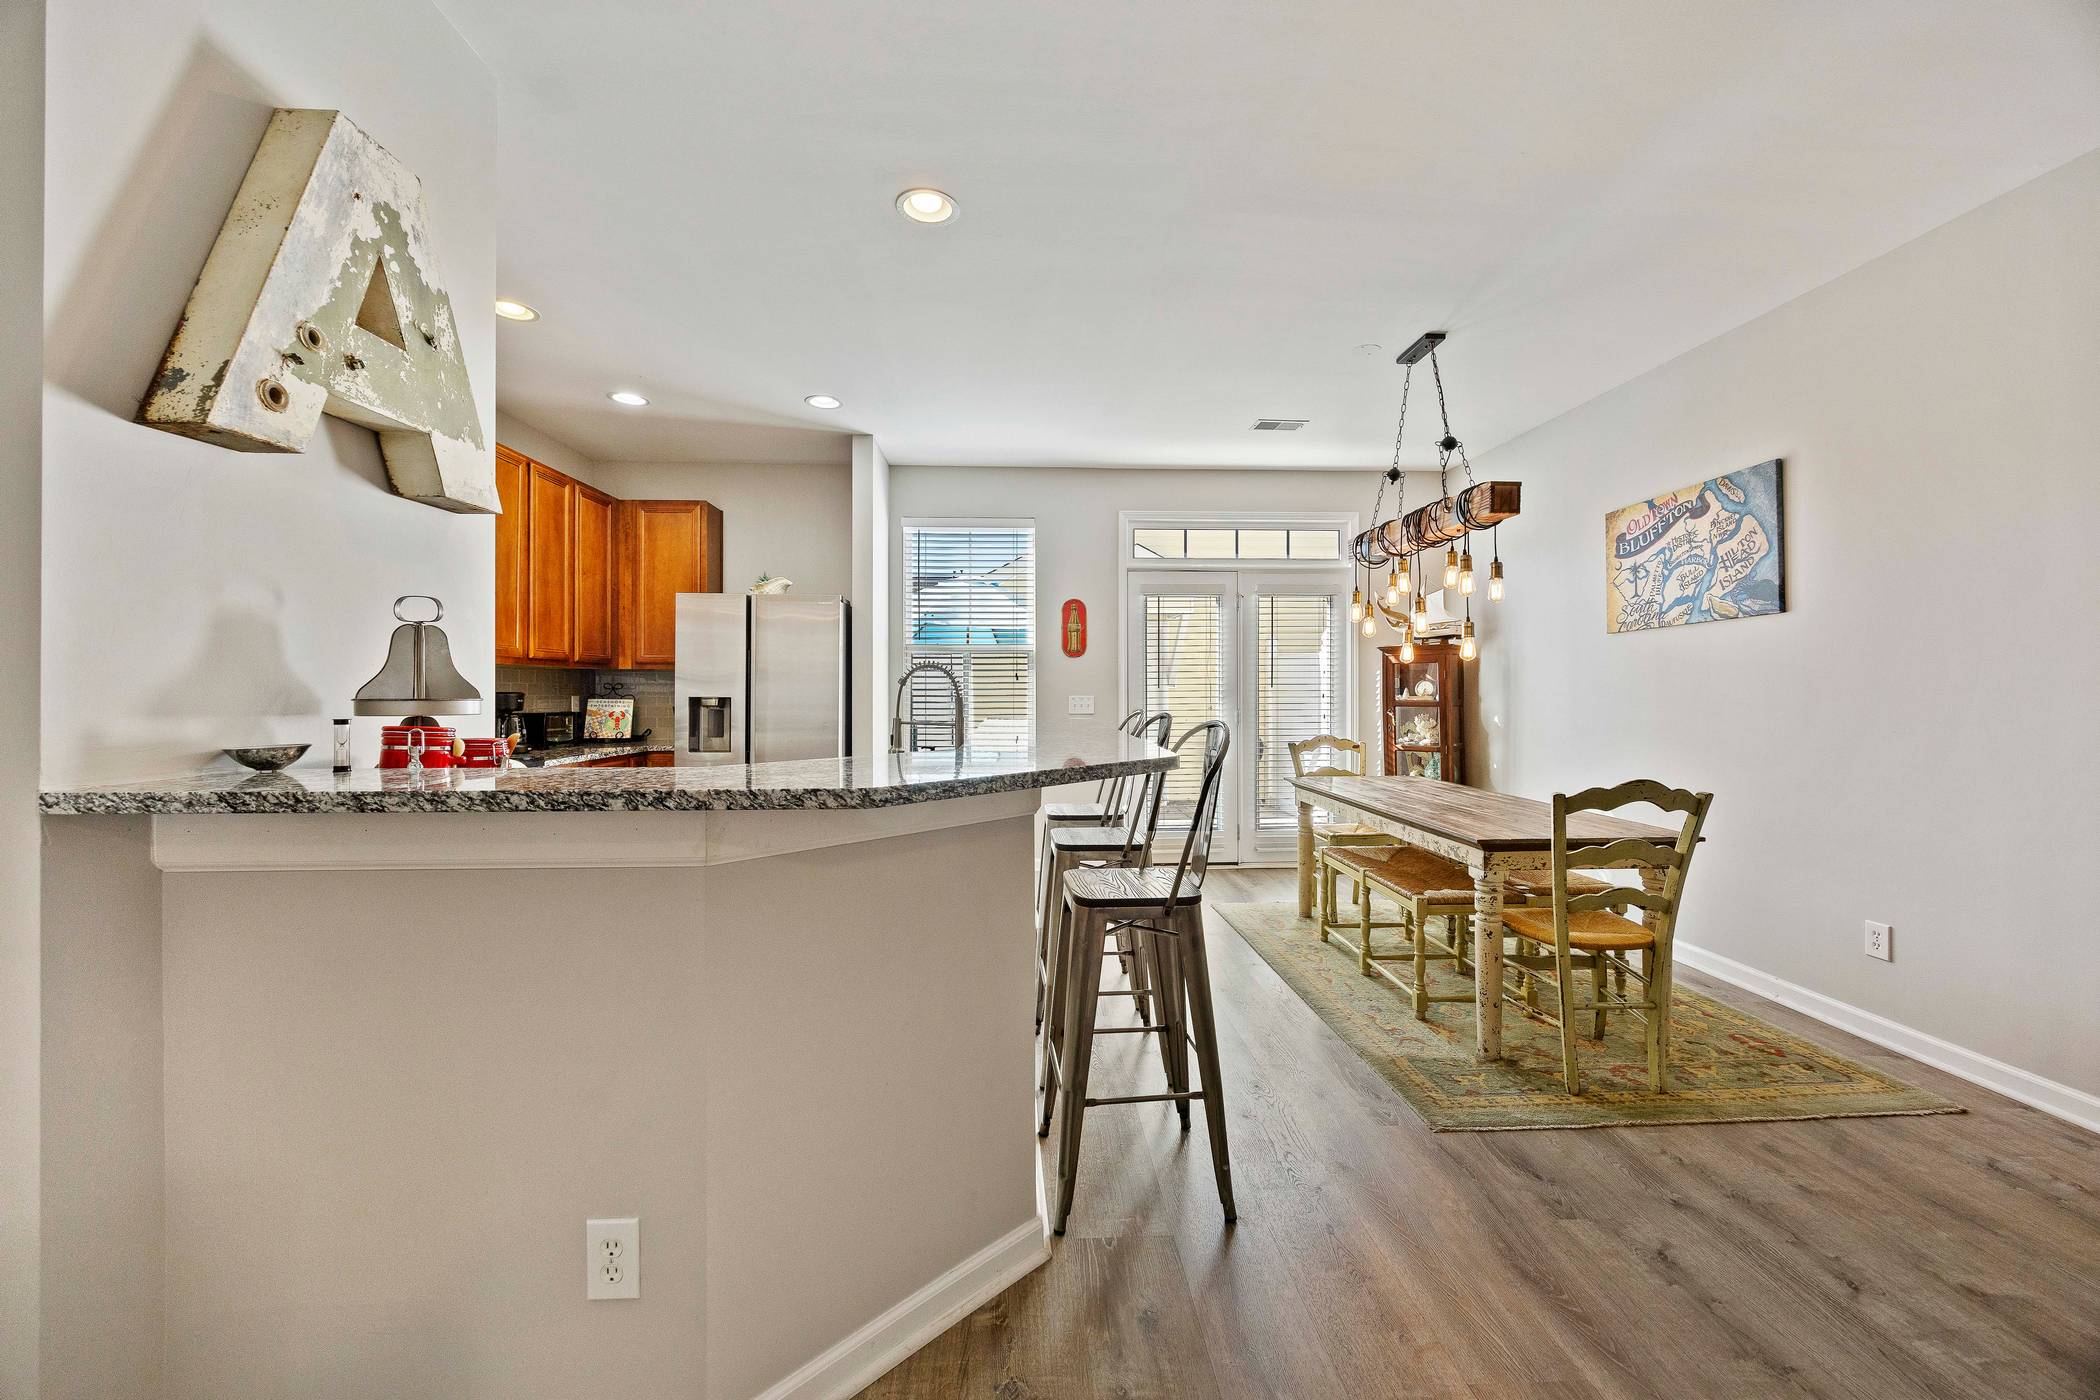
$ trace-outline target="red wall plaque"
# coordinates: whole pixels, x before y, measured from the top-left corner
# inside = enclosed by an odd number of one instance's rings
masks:
[[[1084,603],[1078,599],[1069,599],[1062,605],[1060,629],[1062,650],[1066,656],[1076,658],[1084,655],[1086,647],[1086,611]]]

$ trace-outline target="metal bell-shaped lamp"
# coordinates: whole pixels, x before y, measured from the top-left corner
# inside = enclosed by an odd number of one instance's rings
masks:
[[[445,614],[441,600],[429,595],[405,595],[395,600],[394,615],[403,624],[392,632],[388,656],[380,671],[355,694],[352,710],[359,715],[403,715],[406,725],[433,725],[437,715],[480,714],[482,696],[455,668],[446,634],[437,624]],[[402,614],[401,607],[414,599],[433,603],[437,614],[428,620],[410,620]]]

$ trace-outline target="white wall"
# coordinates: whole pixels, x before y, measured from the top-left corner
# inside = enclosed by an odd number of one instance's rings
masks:
[[[508,411],[499,407],[496,414],[496,441],[522,454],[599,488],[610,491],[599,478],[599,463],[568,444],[542,431]],[[504,326],[498,325],[499,336],[504,333]]]
[[[1370,464],[1360,471],[1242,470],[1205,471],[1136,469],[892,467],[893,518],[932,517],[1032,518],[1036,522],[1038,615],[1037,718],[1065,723],[1068,694],[1092,694],[1097,704],[1093,722],[1105,735],[1125,713],[1118,686],[1124,620],[1119,616],[1119,512],[1358,512],[1360,529],[1370,524],[1381,468]],[[1396,640],[1384,627],[1373,641],[1357,638],[1357,734],[1374,752],[1378,736],[1376,647]],[[1058,608],[1071,596],[1085,602],[1089,623],[1088,651],[1080,658],[1066,658],[1055,642]],[[1410,472],[1406,485],[1409,508],[1433,499],[1435,476]]]
[[[132,419],[274,106],[339,107],[419,175],[484,424],[494,438],[495,95],[491,76],[444,18],[423,0],[319,8],[243,0],[70,0],[49,10],[46,130],[43,646],[44,780],[56,784],[168,772],[208,761],[226,744],[300,740],[317,745],[309,761],[327,762],[330,721],[383,662],[397,594],[432,593],[446,600],[446,626],[463,673],[487,695],[493,678],[493,531],[490,517],[451,515],[390,494],[373,433],[327,417],[304,455],[238,453],[136,425]],[[378,719],[360,721],[359,751],[374,752]]]
[[[852,512],[850,468],[841,464],[656,463],[605,461],[592,463],[588,481],[615,495],[627,499],[705,499],[724,511],[724,590],[742,592],[763,573],[792,578],[796,595],[851,595]]]
[[[11,718],[0,730],[0,1396],[33,1397],[39,1385],[40,1031],[39,828],[35,802],[38,768],[40,404],[42,296],[36,275],[42,235],[44,28],[43,0],[18,0],[0,7],[0,190],[0,244],[8,261],[0,277],[0,374],[0,536],[0,711]]]
[[[895,511],[891,468],[878,443],[869,435],[857,435],[852,439],[851,513],[853,526],[850,555],[853,582],[852,689],[858,751],[864,754],[885,753],[894,710],[891,620],[893,589],[892,565]]]
[[[2100,839],[2095,600],[2100,593],[2100,490],[2093,477],[2100,420],[2100,152],[2051,173],[1487,455],[1482,474],[1524,481],[1525,515],[1502,533],[1510,598],[1485,616],[1479,739],[1493,752],[1493,785],[1533,795],[1643,775],[1716,793],[1709,834],[1690,881],[1683,939],[1761,971],[2089,1093],[2100,1090],[2100,1017],[2094,1016],[2091,886]],[[1603,513],[1665,489],[1775,457],[1784,459],[1786,614],[1612,637],[1603,627]],[[1893,922],[1893,964],[1862,956],[1862,920]]]

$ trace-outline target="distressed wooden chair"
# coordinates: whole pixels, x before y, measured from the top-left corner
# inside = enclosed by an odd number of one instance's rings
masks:
[[[1189,1103],[1202,1101],[1217,1189],[1227,1222],[1235,1220],[1217,1038],[1204,943],[1202,896],[1230,732],[1223,723],[1212,721],[1192,727],[1173,745],[1178,753],[1197,739],[1203,756],[1201,784],[1178,864],[1075,869],[1063,880],[1061,962],[1052,975],[1053,1032],[1045,1035],[1039,1134],[1046,1137],[1061,1094],[1064,1106],[1059,1147],[1053,1229],[1064,1234],[1074,1197],[1084,1118],[1087,1109],[1110,1104],[1174,1102],[1184,1132],[1190,1127]],[[1088,1097],[1094,1036],[1109,1033],[1157,1034],[1167,1081],[1167,1092]],[[1140,962],[1150,970],[1157,1011],[1136,1027],[1096,1027],[1106,942],[1120,935],[1135,938]],[[1191,1086],[1189,1049],[1194,1048],[1201,1087]]]
[[[1329,734],[1324,734],[1287,744],[1295,778],[1361,776],[1366,772],[1366,754],[1361,742]],[[1338,823],[1321,826],[1313,822],[1311,804],[1300,802],[1298,816],[1301,838],[1309,836],[1313,844],[1316,866],[1320,852],[1336,846],[1391,846],[1398,839],[1372,826],[1359,823]],[[1353,902],[1360,903],[1364,894],[1360,883],[1352,884]]]
[[[1118,807],[1113,821],[1103,824],[1062,826],[1047,831],[1038,916],[1038,938],[1036,1027],[1040,1032],[1048,1012],[1048,982],[1057,961],[1056,951],[1064,876],[1081,866],[1142,864],[1149,859],[1151,842],[1164,792],[1166,773],[1160,771],[1142,774],[1119,787],[1112,799]],[[1149,994],[1146,972],[1126,938],[1117,951],[1142,1014],[1148,1010]],[[1171,713],[1162,711],[1139,720],[1133,735],[1164,747],[1171,729]]]
[[[1521,945],[1509,962],[1548,982],[1555,994],[1567,1093],[1582,1092],[1577,1050],[1578,1016],[1590,1012],[1592,1037],[1602,1037],[1609,1010],[1632,1011],[1643,1019],[1651,1090],[1668,1089],[1668,1021],[1673,980],[1672,942],[1689,864],[1713,796],[1676,789],[1648,779],[1553,797],[1553,848],[1548,906],[1504,909],[1504,924]],[[1684,815],[1676,841],[1668,846],[1634,837],[1571,850],[1567,841],[1567,818],[1574,812],[1607,811],[1642,803]],[[1639,869],[1642,887],[1611,884],[1582,893],[1571,888],[1575,870]],[[1590,1000],[1577,1000],[1574,978],[1578,959],[1589,975]],[[1641,984],[1638,999],[1624,994],[1628,980]],[[1618,990],[1607,991],[1606,973],[1618,976]],[[1642,911],[1639,922],[1624,916],[1631,908]],[[1641,954],[1638,968],[1629,958]]]

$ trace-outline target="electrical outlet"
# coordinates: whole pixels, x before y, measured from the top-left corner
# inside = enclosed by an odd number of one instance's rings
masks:
[[[1893,929],[1890,924],[1872,921],[1866,921],[1864,935],[1864,950],[1867,956],[1891,962],[1893,957],[1892,940]]]
[[[586,1220],[586,1298],[590,1300],[639,1298],[640,1269],[638,1217]]]
[[[1091,695],[1068,695],[1068,715],[1091,715],[1095,713],[1095,698]]]

